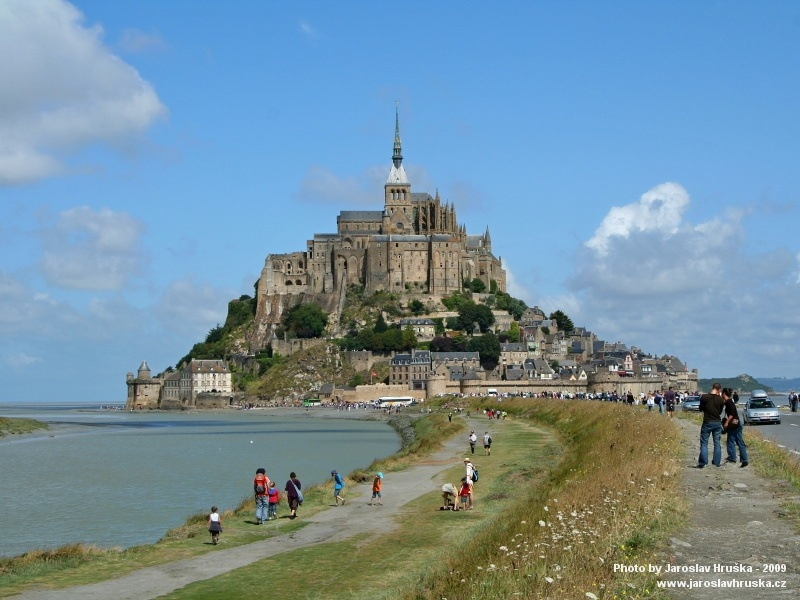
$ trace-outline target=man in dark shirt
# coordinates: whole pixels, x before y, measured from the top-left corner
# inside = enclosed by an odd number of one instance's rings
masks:
[[[713,436],[713,457],[712,464],[717,467],[721,466],[721,441],[722,425],[720,419],[725,400],[721,397],[721,383],[714,383],[711,392],[701,396],[699,404],[700,412],[704,415],[700,433],[700,450],[697,468],[704,468],[708,462],[708,444],[709,436]]]

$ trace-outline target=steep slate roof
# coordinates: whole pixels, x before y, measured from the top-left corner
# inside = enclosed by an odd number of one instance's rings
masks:
[[[433,361],[443,362],[447,360],[454,361],[475,360],[479,359],[479,352],[430,352],[431,358]]]
[[[366,210],[362,211],[341,211],[339,214],[338,221],[343,222],[382,222],[384,211]]]

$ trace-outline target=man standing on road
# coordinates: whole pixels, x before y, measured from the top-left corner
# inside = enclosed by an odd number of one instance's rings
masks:
[[[721,466],[721,436],[722,430],[721,415],[724,404],[724,400],[721,395],[721,384],[715,382],[710,393],[704,394],[700,397],[699,410],[704,415],[700,433],[700,452],[696,468],[704,468],[708,462],[708,444],[709,436],[713,436],[713,457],[712,464],[717,467]]]

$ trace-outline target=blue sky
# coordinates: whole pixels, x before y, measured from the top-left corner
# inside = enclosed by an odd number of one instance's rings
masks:
[[[251,293],[267,254],[300,251],[314,232],[334,232],[338,210],[380,209],[391,160],[396,102],[399,109],[404,163],[414,191],[436,193],[454,204],[469,233],[492,232],[493,248],[509,272],[510,293],[549,312],[559,309],[607,341],[622,341],[651,353],[677,355],[703,376],[800,376],[800,167],[800,6],[795,2],[403,2],[252,2],[0,0],[0,250],[0,359],[7,377],[0,401],[124,401],[124,376],[146,359],[155,373],[175,363],[217,323],[223,323],[228,300]]]

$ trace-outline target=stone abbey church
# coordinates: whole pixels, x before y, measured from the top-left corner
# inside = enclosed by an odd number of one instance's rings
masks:
[[[256,320],[261,330],[254,341],[260,346],[271,338],[270,329],[279,319],[283,309],[304,301],[314,301],[334,313],[349,285],[363,285],[365,296],[380,291],[441,297],[462,290],[462,281],[478,278],[490,288],[493,280],[500,291],[506,291],[506,276],[500,260],[493,255],[488,227],[482,235],[468,235],[464,225],[458,223],[454,204],[447,202],[443,204],[438,193],[433,197],[428,193],[413,192],[404,168],[398,118],[397,113],[392,163],[384,190],[384,207],[380,210],[342,211],[337,215],[337,233],[317,233],[309,240],[305,251],[268,255],[258,283],[258,302]]]

